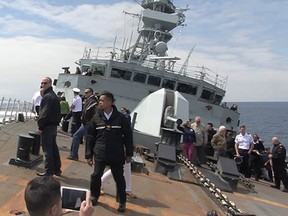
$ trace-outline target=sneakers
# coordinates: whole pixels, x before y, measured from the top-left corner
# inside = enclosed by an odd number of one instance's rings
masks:
[[[126,195],[127,197],[136,199],[138,197],[131,192],[126,192]]]
[[[101,188],[100,193],[100,195],[105,195],[104,189],[103,191]]]

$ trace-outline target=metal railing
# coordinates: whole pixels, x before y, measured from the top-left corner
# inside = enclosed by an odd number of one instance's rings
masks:
[[[33,109],[33,104],[30,102],[22,101],[15,99],[7,98],[3,97],[1,98],[0,107],[0,124],[4,124],[14,122],[23,121],[34,118],[36,116],[35,115],[32,109]]]

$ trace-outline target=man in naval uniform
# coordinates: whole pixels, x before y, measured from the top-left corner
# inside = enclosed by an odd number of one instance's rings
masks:
[[[117,198],[119,198],[119,206],[117,210],[119,212],[124,212],[126,208],[126,202],[125,181],[123,173],[123,166],[125,162],[130,163],[133,155],[133,138],[131,126],[126,116],[117,110],[116,106],[114,106],[114,97],[112,93],[108,92],[104,92],[100,94],[99,101],[99,109],[91,120],[87,130],[87,136],[85,157],[87,160],[88,165],[92,166],[94,163],[94,171],[91,176],[90,187],[93,205],[97,205],[98,199],[100,195],[101,185],[101,179],[106,165],[110,166],[117,188]]]
[[[281,144],[279,138],[277,137],[273,137],[272,140],[273,147],[272,152],[273,153],[269,155],[269,158],[272,159],[272,165],[274,173],[275,185],[271,185],[271,187],[275,188],[280,189],[280,182],[281,180],[284,186],[283,192],[288,192],[288,178],[286,168],[285,169],[286,165],[285,159],[286,157],[286,151],[285,147]]]
[[[73,88],[74,97],[72,101],[72,103],[70,107],[71,111],[72,111],[73,121],[75,125],[74,131],[72,130],[73,135],[80,127],[81,125],[82,106],[82,100],[79,94],[80,94],[80,89],[76,88]]]

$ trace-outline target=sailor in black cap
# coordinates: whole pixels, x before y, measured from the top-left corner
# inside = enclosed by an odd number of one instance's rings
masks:
[[[272,152],[273,153],[269,155],[269,158],[272,159],[272,165],[274,173],[275,185],[271,185],[271,187],[275,188],[280,189],[280,182],[281,180],[284,186],[283,192],[288,192],[288,178],[287,173],[285,168],[286,166],[285,157],[286,159],[286,151],[285,147],[281,144],[279,138],[277,137],[273,137],[272,140],[273,147]]]

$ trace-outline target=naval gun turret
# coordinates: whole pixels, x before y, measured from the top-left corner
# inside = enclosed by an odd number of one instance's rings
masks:
[[[162,174],[166,175],[169,173],[177,173],[176,153],[180,151],[180,140],[182,133],[177,130],[176,129],[177,124],[182,124],[182,119],[188,119],[189,105],[188,101],[178,92],[169,90],[163,88],[149,95],[141,101],[131,114],[133,115],[137,113],[137,117],[134,124],[133,136],[135,145],[139,145],[146,149],[149,149],[149,157],[151,156],[155,161],[155,171]]]

